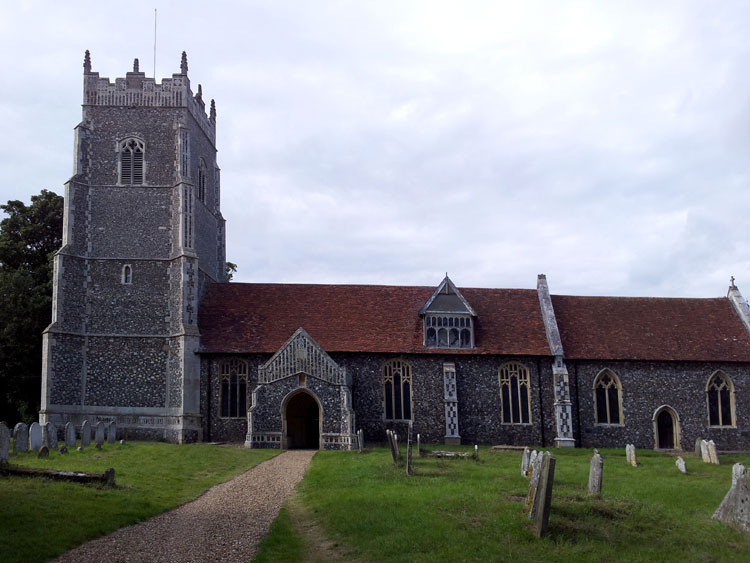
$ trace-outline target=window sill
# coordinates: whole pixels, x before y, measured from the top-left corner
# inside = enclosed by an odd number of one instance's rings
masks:
[[[533,426],[533,422],[526,423],[518,422],[520,423],[508,422],[501,422],[501,425],[506,426],[529,426],[529,427]]]
[[[621,427],[619,428],[625,427],[625,423],[595,423],[594,427],[609,428],[616,428]]]
[[[720,425],[722,426],[714,425],[710,425],[706,428],[708,429],[721,430],[736,430],[738,426],[734,425]]]

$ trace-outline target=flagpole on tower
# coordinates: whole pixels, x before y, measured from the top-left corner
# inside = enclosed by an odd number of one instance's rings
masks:
[[[155,7],[154,12],[154,43],[153,66],[153,77],[155,81],[156,75],[155,69],[156,63],[156,51],[157,29],[157,10]]]

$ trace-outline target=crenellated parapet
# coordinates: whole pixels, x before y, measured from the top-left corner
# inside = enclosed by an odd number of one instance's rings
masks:
[[[117,77],[113,83],[109,78],[99,76],[99,72],[92,72],[90,53],[86,51],[84,62],[84,83],[83,106],[94,106],[187,108],[203,131],[215,145],[216,139],[216,114],[215,105],[212,99],[210,116],[206,115],[201,86],[197,94],[193,95],[187,73],[187,55],[183,52],[180,72],[173,74],[171,78],[164,78],[158,84],[154,77],[146,77],[145,73],[139,71],[139,60],[135,59],[132,72],[126,72],[126,77]]]

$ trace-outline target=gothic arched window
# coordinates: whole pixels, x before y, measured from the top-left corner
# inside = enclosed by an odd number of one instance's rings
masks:
[[[529,369],[522,363],[515,361],[504,363],[499,369],[499,382],[501,402],[501,419],[503,424],[531,424],[530,396],[530,378]]]
[[[130,138],[122,141],[119,146],[120,158],[120,184],[127,185],[142,185],[144,182],[144,159],[145,145],[143,141],[135,138]]]
[[[385,419],[390,420],[410,420],[412,415],[412,371],[410,365],[400,360],[393,360],[386,363],[383,368],[383,383]]]
[[[201,202],[206,203],[206,187],[207,167],[202,157],[199,164],[198,179],[198,197]]]
[[[598,374],[594,382],[594,404],[595,424],[623,424],[622,403],[622,387],[618,378],[612,371],[605,369]]]
[[[233,358],[222,362],[220,370],[220,417],[229,418],[245,417],[247,412],[247,400],[248,368],[247,363],[243,360]]]
[[[732,382],[727,375],[717,370],[710,378],[706,387],[706,393],[708,409],[709,426],[735,426],[734,387]]]

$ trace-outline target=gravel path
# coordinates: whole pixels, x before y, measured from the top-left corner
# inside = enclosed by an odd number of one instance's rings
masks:
[[[213,487],[199,498],[176,509],[139,524],[120,529],[103,538],[89,542],[63,555],[58,562],[163,562],[250,561],[255,553],[259,542],[264,536],[287,496],[302,478],[315,451],[296,450],[286,452],[256,466],[245,473],[225,483]]]

